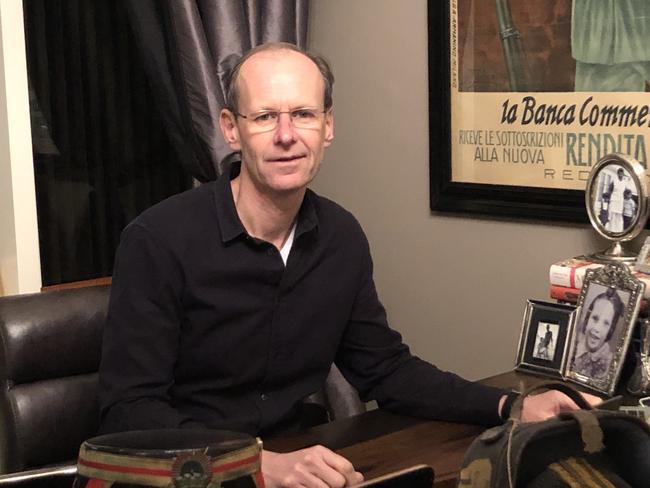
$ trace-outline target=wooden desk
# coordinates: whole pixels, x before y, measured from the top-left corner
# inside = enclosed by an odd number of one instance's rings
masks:
[[[265,447],[273,451],[286,452],[317,444],[321,444],[336,451],[348,459],[369,479],[417,464],[423,463],[432,466],[435,472],[435,488],[454,487],[465,451],[476,436],[485,429],[481,426],[434,421],[430,421],[397,415],[381,410],[374,410],[363,414],[315,427],[294,435],[264,441]],[[510,372],[485,379],[482,383],[504,388],[515,388],[524,387],[540,380],[540,378],[514,372]]]

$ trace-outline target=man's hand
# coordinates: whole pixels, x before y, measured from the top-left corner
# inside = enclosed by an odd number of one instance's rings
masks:
[[[527,396],[524,400],[521,419],[524,422],[540,421],[554,416],[558,414],[562,411],[571,410],[577,410],[578,406],[566,395],[556,390],[550,390],[539,394]],[[595,406],[603,401],[601,398],[587,393],[580,393],[583,397],[590,405]]]
[[[347,459],[322,446],[318,445],[312,447],[284,454],[271,452],[266,450],[262,450],[262,471],[266,488],[292,488],[296,487],[315,488],[341,488],[350,486],[363,482],[363,475],[356,471],[351,463]]]

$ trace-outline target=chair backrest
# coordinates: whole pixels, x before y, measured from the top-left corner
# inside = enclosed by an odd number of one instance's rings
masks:
[[[96,434],[99,426],[98,387],[98,371],[101,354],[101,342],[110,291],[109,285],[0,298],[0,474],[29,470],[49,465],[75,460],[81,443]],[[365,411],[365,406],[354,389],[345,379],[334,365],[316,401],[327,411],[323,420],[342,418]]]
[[[96,434],[99,422],[97,393],[102,331],[105,319],[109,295],[110,286],[98,286],[86,288],[0,298],[0,473],[10,473],[76,459],[79,447],[84,440]]]
[[[361,400],[357,391],[344,377],[336,365],[332,364],[324,385],[320,390],[303,399],[302,409],[300,415],[301,419],[300,424],[301,428],[308,428],[331,421],[359,414],[366,411],[366,405]]]
[[[331,420],[348,417],[362,413],[366,411],[366,407],[364,402],[362,402],[357,391],[345,378],[336,365],[332,365],[324,387],[325,399],[326,406]]]

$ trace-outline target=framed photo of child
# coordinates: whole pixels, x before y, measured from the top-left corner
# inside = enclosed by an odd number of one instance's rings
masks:
[[[569,355],[566,365],[565,377],[569,380],[599,392],[611,395],[615,391],[640,307],[644,284],[630,273],[629,268],[621,264],[613,263],[596,270],[588,270],[584,282],[578,302],[579,312],[570,343]]]

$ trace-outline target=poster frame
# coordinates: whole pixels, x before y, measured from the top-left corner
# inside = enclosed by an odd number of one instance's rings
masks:
[[[445,212],[479,214],[500,217],[511,217],[529,220],[546,220],[587,223],[589,220],[585,206],[584,191],[535,187],[456,182],[452,181],[451,161],[451,116],[453,108],[451,104],[450,61],[450,0],[428,0],[428,15],[429,133],[430,198],[430,209],[435,212]]]

